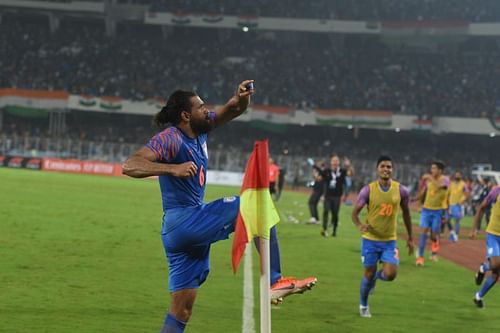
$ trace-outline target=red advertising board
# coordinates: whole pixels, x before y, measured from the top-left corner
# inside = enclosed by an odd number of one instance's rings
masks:
[[[122,169],[120,164],[95,161],[85,161],[77,160],[73,159],[69,160],[50,158],[44,158],[42,162],[42,171],[52,171],[87,174],[106,175],[113,176],[117,176],[122,175]]]

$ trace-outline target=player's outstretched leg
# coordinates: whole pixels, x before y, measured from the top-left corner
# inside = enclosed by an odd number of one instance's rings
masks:
[[[164,324],[161,330],[161,333],[183,333],[189,319],[191,315],[193,306],[196,298],[197,289],[183,289],[171,293],[171,305],[170,310],[167,315],[165,319]]]
[[[431,241],[432,239],[431,247],[431,253],[430,260],[436,262],[438,261],[438,257],[439,245],[439,234],[437,234],[433,233],[435,234],[431,234]]]
[[[317,277],[309,277],[302,279],[291,277],[283,276],[281,272],[280,254],[278,238],[277,237],[276,226],[270,229],[270,250],[271,290],[271,303],[276,304],[280,304],[283,300],[286,297],[293,294],[301,294],[311,289],[317,284]],[[255,242],[258,252],[259,250],[259,239],[256,237]]]
[[[419,240],[419,245],[417,253],[416,265],[419,266],[423,266],[424,264],[424,258],[425,248],[428,236],[428,229],[422,229],[421,232]]]
[[[484,307],[483,298],[494,285],[495,285],[499,278],[500,270],[500,256],[493,256],[489,258],[489,266],[491,273],[488,277],[479,291],[475,295],[473,300],[475,305],[480,308]],[[489,247],[493,245],[493,243],[497,243],[497,238],[497,237],[487,234],[487,246]],[[484,271],[489,267],[483,263],[480,268],[480,270]],[[497,248],[492,250],[494,252],[500,252],[497,244]]]
[[[361,317],[370,318],[371,316],[368,303],[368,298],[370,293],[373,289],[376,281],[374,272],[375,274],[376,267],[372,267],[365,269],[365,273],[361,279],[360,288],[360,299],[359,312]]]
[[[488,260],[483,263],[480,266],[478,270],[475,275],[475,281],[476,285],[481,285],[484,279],[485,274],[490,270],[490,264],[489,260]]]
[[[480,290],[476,293],[474,298],[473,300],[477,307],[482,308],[484,307],[483,298],[488,292],[496,283],[498,279],[498,275],[499,274],[491,272],[493,273],[488,277]]]

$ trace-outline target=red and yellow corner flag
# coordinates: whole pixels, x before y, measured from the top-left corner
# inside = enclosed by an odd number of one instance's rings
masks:
[[[269,189],[269,164],[268,141],[255,141],[254,149],[247,164],[240,195],[240,208],[236,223],[232,252],[232,261],[234,273],[236,272],[247,243],[257,236],[269,240],[271,227],[279,222],[279,215],[273,203]]]

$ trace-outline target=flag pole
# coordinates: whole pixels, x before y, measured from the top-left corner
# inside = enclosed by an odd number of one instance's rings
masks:
[[[270,287],[270,240],[260,237],[260,264],[261,268],[260,279],[260,331],[262,333],[271,333],[271,320]]]

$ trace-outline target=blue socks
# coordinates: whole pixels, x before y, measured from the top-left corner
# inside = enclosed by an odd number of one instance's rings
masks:
[[[364,276],[363,276],[361,281],[360,290],[360,305],[364,307],[368,306],[368,297],[369,293],[375,282],[375,278],[370,281]]]
[[[281,274],[280,253],[278,240],[277,237],[276,227],[275,226],[270,229],[270,267],[271,279],[270,283],[272,285],[280,279],[282,275]],[[260,251],[259,243],[259,239],[258,237],[254,239],[255,246],[256,244],[257,251]]]
[[[455,229],[454,227],[456,235],[458,236],[460,232],[460,219],[457,219],[455,223]]]
[[[418,256],[424,257],[425,248],[427,240],[428,235],[426,234],[428,233],[424,233],[420,235],[419,243]]]
[[[168,313],[164,323],[164,325],[160,333],[183,333],[187,322],[181,321],[176,318],[170,313]]]
[[[484,297],[489,290],[495,285],[497,280],[497,276],[490,275],[487,279],[478,293],[480,298]]]
[[[482,272],[480,273],[485,273],[490,270],[490,262],[488,261],[486,261],[480,265],[480,269],[478,269]]]

